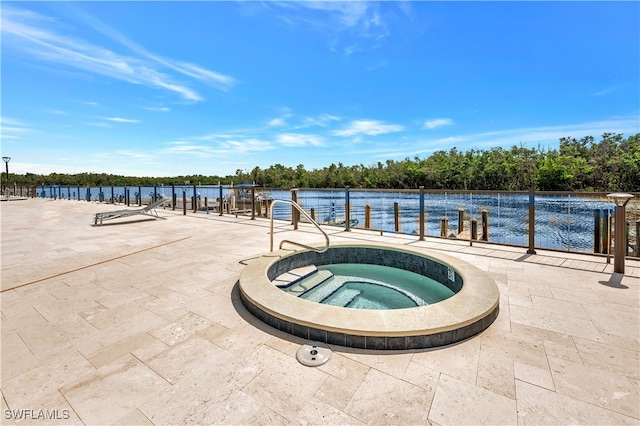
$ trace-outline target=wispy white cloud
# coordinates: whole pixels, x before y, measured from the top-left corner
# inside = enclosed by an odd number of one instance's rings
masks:
[[[122,157],[122,156],[130,158],[139,161],[151,162],[155,160],[155,156],[146,152],[141,152],[129,150],[116,150],[115,153],[118,157]]]
[[[304,1],[279,1],[262,3],[272,11],[276,8],[280,18],[290,26],[303,26],[314,30],[330,38],[329,45],[332,50],[339,51],[349,54],[359,51],[374,49],[380,46],[380,42],[390,35],[388,16],[382,9],[391,6],[392,2],[386,5],[379,2],[357,1]]]
[[[423,129],[429,129],[427,130],[433,129],[444,126],[448,126],[454,124],[453,120],[448,118],[436,118],[438,119],[433,119],[425,121],[423,125]]]
[[[11,118],[5,117],[0,117],[0,135],[3,140],[19,140],[24,134],[32,131],[28,124],[23,121]]]
[[[4,127],[4,126],[9,125],[16,126],[21,126],[19,127],[26,126],[25,122],[24,121],[6,117],[2,116],[0,116],[0,125]]]
[[[179,73],[214,86],[221,90],[226,91],[237,82],[233,77],[209,70],[201,67],[195,64],[178,61],[169,60],[153,53],[145,49],[119,32],[105,24],[95,17],[82,12],[79,10],[76,11],[82,21],[89,24],[92,28],[98,31],[104,35],[120,43],[139,55],[159,64],[161,64]]]
[[[202,136],[198,136],[193,138],[193,139],[198,140],[204,140],[227,139],[231,139],[235,137],[233,134],[229,133],[211,133]]]
[[[404,130],[404,126],[393,124],[385,124],[384,122],[376,120],[357,120],[350,123],[350,125],[343,129],[339,130],[335,130],[331,133],[336,136],[350,137],[362,134],[372,136],[402,131]]]
[[[395,145],[392,152],[384,147],[375,156],[379,158],[400,158],[411,157],[415,155],[428,154],[438,150],[448,150],[454,147],[463,151],[471,149],[485,149],[493,147],[501,147],[508,148],[522,143],[532,149],[539,145],[543,148],[551,148],[557,146],[561,137],[571,137],[580,138],[586,136],[593,136],[598,141],[598,137],[607,132],[621,133],[627,136],[640,132],[640,120],[636,117],[629,117],[618,117],[599,121],[562,125],[520,128],[465,134],[460,134],[439,138],[426,138],[418,137],[400,149]]]
[[[325,113],[312,116],[305,116],[296,114],[288,108],[284,108],[281,116],[274,118],[268,122],[269,127],[287,127],[293,130],[317,126],[322,127],[326,127],[332,123],[341,121],[341,118],[335,115]]]
[[[214,86],[221,90],[226,91],[236,83],[236,79],[230,76],[208,70],[194,64],[179,62],[173,62],[165,60],[161,60],[154,56],[153,58],[166,65],[172,69],[183,74]]]
[[[302,118],[302,125],[306,127],[316,126],[325,127],[332,123],[341,121],[341,118],[337,116],[324,113],[326,114],[321,114],[317,116],[307,116]]]
[[[273,144],[268,141],[251,138],[236,140],[226,140],[209,145],[199,144],[188,141],[175,141],[167,143],[167,147],[161,150],[161,154],[176,154],[194,156],[201,158],[220,157],[238,155],[254,152],[266,151],[274,149]]]
[[[161,154],[174,154],[191,155],[202,158],[206,158],[211,157],[216,155],[216,151],[212,147],[205,145],[199,145],[184,141],[174,141],[174,142],[167,143],[168,147],[161,150]]]
[[[520,143],[535,144],[539,143],[544,146],[552,145],[556,145],[561,137],[571,137],[580,138],[586,136],[594,136],[596,139],[603,134],[609,132],[616,132],[628,135],[640,132],[640,119],[637,117],[619,117],[607,120],[563,125],[528,128],[507,129],[499,131],[481,133],[459,137],[465,138],[475,146],[509,146],[516,145]]]
[[[125,123],[139,123],[140,121],[141,120],[123,118],[121,117],[101,117],[105,120],[114,122]]]
[[[65,111],[53,109],[46,109],[42,111],[50,114],[59,115],[69,115],[69,113]]]
[[[290,133],[285,134],[281,134],[277,136],[277,142],[283,146],[292,147],[300,147],[309,145],[314,146],[323,146],[324,143],[321,137],[316,135],[302,134]]]
[[[279,107],[279,116],[272,119],[266,124],[270,127],[282,127],[288,125],[288,122],[294,115],[290,108],[286,107]]]
[[[402,138],[393,144],[368,142],[366,146],[350,145],[356,149],[349,150],[349,155],[360,158],[400,160],[406,158],[412,158],[417,155],[427,157],[436,151],[443,150],[447,151],[454,147],[461,151],[467,151],[471,149],[489,149],[495,147],[502,147],[506,149],[523,144],[531,149],[539,146],[544,149],[557,147],[560,137],[571,137],[580,138],[586,136],[594,136],[597,142],[599,136],[608,132],[621,133],[627,136],[640,132],[640,120],[636,117],[628,117],[615,117],[608,120],[562,125],[519,128],[464,134],[455,134],[444,137],[432,138],[426,138],[420,134],[410,135]]]
[[[171,71],[216,87],[221,90],[227,90],[235,83],[235,79],[229,76],[202,68],[198,65],[162,58],[143,49],[105,25],[90,17],[94,22],[93,27],[110,36],[138,56],[125,55],[82,40],[76,37],[62,34],[62,26],[57,26],[55,20],[28,10],[3,6],[1,31],[3,39],[3,49],[10,48],[22,53],[30,60],[36,59],[101,75],[135,84],[140,84],[155,88],[160,88],[177,94],[188,101],[200,101],[204,98],[193,89],[165,71]]]
[[[621,86],[612,86],[614,87],[609,87],[593,93],[592,96],[596,96],[597,97],[607,95],[607,94],[615,92],[621,89]]]
[[[264,140],[251,138],[241,140],[229,141],[220,144],[220,148],[219,152],[225,155],[236,154],[242,154],[254,152],[258,152],[272,150],[275,148],[271,142]]]
[[[171,110],[169,107],[145,107],[144,109],[151,111],[168,112]]]

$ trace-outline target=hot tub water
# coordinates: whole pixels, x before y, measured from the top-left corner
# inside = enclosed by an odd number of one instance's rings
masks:
[[[435,280],[416,273],[396,268],[378,265],[345,263],[319,266],[315,271],[296,281],[281,287],[286,291],[304,299],[328,305],[359,309],[375,309],[379,310],[411,308],[436,303],[452,296],[454,292],[444,285]]]

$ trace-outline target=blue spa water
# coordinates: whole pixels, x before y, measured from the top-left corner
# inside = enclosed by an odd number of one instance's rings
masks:
[[[318,271],[329,271],[334,275],[320,284],[309,289],[299,296],[308,300],[330,305],[359,309],[376,309],[380,310],[410,308],[436,303],[452,296],[454,292],[444,285],[434,280],[421,275],[401,269],[377,265],[361,264],[331,264],[317,267]],[[300,284],[305,285],[303,280]]]

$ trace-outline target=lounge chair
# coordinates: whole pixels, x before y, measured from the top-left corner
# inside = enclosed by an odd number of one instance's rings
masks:
[[[108,220],[125,217],[136,215],[145,215],[150,216],[156,219],[161,218],[157,213],[156,208],[165,203],[171,200],[167,198],[161,198],[156,201],[142,208],[138,209],[133,209],[113,211],[108,212],[96,213],[94,225],[102,224],[104,220]]]

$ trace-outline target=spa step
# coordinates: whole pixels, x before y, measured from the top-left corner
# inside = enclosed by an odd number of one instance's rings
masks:
[[[326,283],[320,287],[310,289],[301,295],[302,298],[319,303],[320,303],[331,295],[344,284],[344,280],[340,279],[335,279]]]
[[[324,270],[316,270],[315,272],[307,276],[303,279],[293,284],[287,288],[287,291],[295,295],[299,295],[308,291],[323,283],[327,280],[334,276],[330,271]]]
[[[334,306],[347,307],[361,294],[361,290],[349,289],[343,289],[342,291],[336,292],[328,297],[322,301],[322,303]]]
[[[318,272],[316,265],[307,265],[307,266],[294,269],[283,274],[274,279],[273,282],[278,288],[286,289],[314,274]]]

